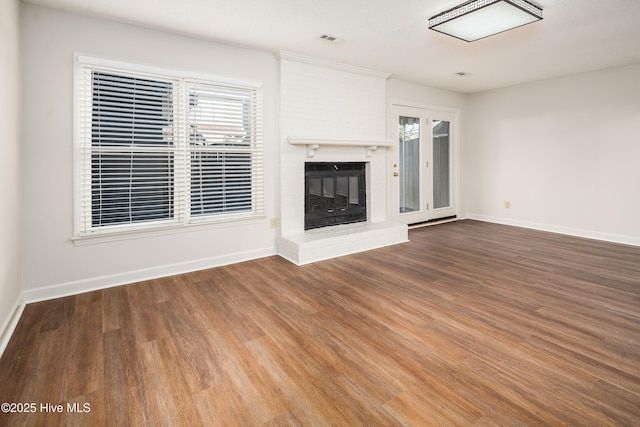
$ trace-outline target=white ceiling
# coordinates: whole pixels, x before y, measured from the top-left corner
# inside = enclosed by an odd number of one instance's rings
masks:
[[[458,40],[428,29],[428,18],[463,2],[462,0],[37,0],[22,0],[32,3],[212,40],[276,52],[282,50],[390,73],[399,78],[441,88],[464,92],[472,92],[582,72],[621,66],[640,62],[640,0],[535,0],[543,10],[543,20],[517,29],[471,43]],[[331,44],[318,38],[325,33],[345,40],[338,44]],[[464,77],[457,76],[458,72],[470,73]]]

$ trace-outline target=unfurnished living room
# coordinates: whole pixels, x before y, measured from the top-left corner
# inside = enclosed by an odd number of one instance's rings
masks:
[[[0,4],[0,125],[2,129],[0,238],[0,426],[156,426],[640,426],[640,108],[640,1],[628,0],[268,0],[3,0]]]

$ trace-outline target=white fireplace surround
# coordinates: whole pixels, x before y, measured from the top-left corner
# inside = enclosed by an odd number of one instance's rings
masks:
[[[312,58],[281,52],[280,57],[280,120],[281,138],[279,160],[280,166],[279,255],[299,265],[408,241],[407,226],[389,221],[389,193],[388,152],[393,145],[386,135],[386,74],[322,61]],[[367,221],[363,222],[304,230],[304,164],[309,161],[320,162],[366,162]]]
[[[306,154],[297,170],[298,178],[290,181],[288,187],[294,190],[298,196],[295,204],[283,205],[281,209],[294,210],[296,218],[296,232],[283,234],[279,238],[279,254],[297,265],[302,265],[322,260],[392,245],[408,241],[407,225],[392,222],[387,219],[387,209],[386,154],[387,142],[381,141],[375,146],[383,148],[378,150],[367,150],[372,146],[360,141],[354,144],[349,141],[340,142],[336,140],[329,144],[320,144],[322,149],[314,148],[313,157],[308,156],[308,151],[299,150]],[[361,161],[366,163],[367,222],[347,224],[304,230],[304,162],[309,160],[327,162]],[[294,144],[303,150],[307,144]],[[287,221],[283,226],[292,225],[292,221]],[[280,217],[287,218],[286,214]]]

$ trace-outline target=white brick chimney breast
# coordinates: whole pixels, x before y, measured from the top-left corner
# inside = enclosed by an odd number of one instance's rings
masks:
[[[280,197],[278,246],[280,255],[298,265],[409,241],[407,226],[389,221],[389,176],[387,156],[393,141],[386,140],[386,81],[388,74],[324,61],[281,51],[280,56],[280,80],[279,191]],[[310,162],[366,162],[367,202],[367,221],[353,224],[345,224],[308,230],[304,230],[304,164]]]

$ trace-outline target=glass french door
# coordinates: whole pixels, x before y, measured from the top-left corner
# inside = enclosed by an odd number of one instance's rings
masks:
[[[442,112],[410,107],[392,106],[392,140],[397,141],[394,145],[392,160],[393,179],[391,187],[392,191],[393,209],[392,216],[395,220],[409,225],[455,215],[453,176],[454,164],[452,131],[455,117],[451,112]]]

